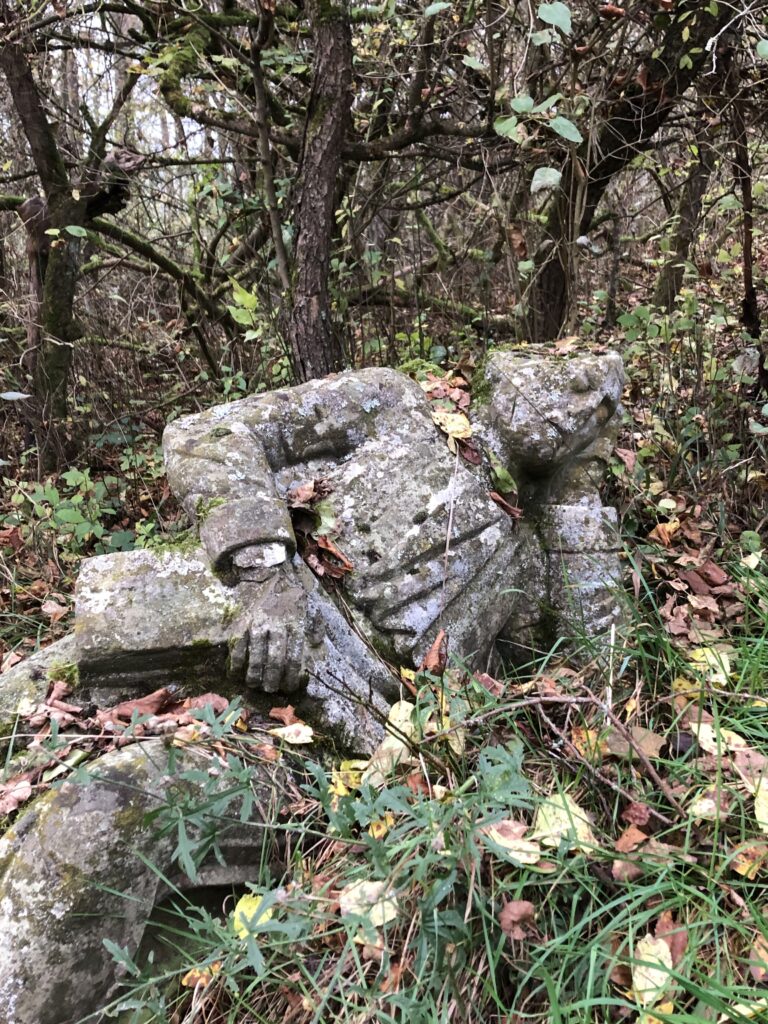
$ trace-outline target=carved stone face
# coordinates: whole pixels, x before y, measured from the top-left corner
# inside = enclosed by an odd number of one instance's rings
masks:
[[[517,469],[538,476],[554,473],[564,461],[581,451],[598,437],[619,406],[624,383],[623,363],[618,353],[557,359],[526,356],[510,351],[494,353],[486,361],[484,386],[489,395],[488,402],[478,415],[481,429],[490,445],[501,459]]]

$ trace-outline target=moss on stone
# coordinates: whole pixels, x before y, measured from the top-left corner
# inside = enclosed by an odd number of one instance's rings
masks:
[[[79,669],[76,663],[72,662],[65,662],[53,661],[46,673],[46,678],[50,681],[63,681],[74,689],[78,687],[80,683],[79,674]]]

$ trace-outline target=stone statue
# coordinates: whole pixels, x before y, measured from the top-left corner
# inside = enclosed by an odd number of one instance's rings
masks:
[[[483,397],[473,412],[476,436],[517,479],[524,516],[515,521],[491,499],[488,471],[452,454],[432,419],[429,404],[419,384],[391,369],[371,368],[249,398],[180,419],[167,427],[163,443],[169,482],[199,531],[199,550],[144,551],[94,558],[83,565],[78,590],[76,638],[81,679],[103,685],[198,679],[207,685],[229,684],[251,692],[302,694],[323,705],[330,690],[391,699],[394,680],[388,666],[418,666],[441,628],[447,635],[451,653],[473,667],[485,668],[496,653],[552,642],[557,635],[598,634],[616,620],[617,543],[613,510],[601,507],[597,487],[610,446],[608,438],[623,386],[623,369],[618,355],[548,358],[492,353],[474,390]],[[287,497],[292,489],[317,479],[325,482],[338,547],[353,566],[334,599],[299,557]],[[337,701],[331,719],[337,723],[344,704]],[[350,734],[360,724],[348,719]]]
[[[148,690],[174,681],[281,703],[289,699],[301,716],[324,727],[342,747],[371,752],[382,734],[377,716],[398,691],[391,665],[417,665],[442,628],[448,634],[451,652],[471,666],[564,635],[602,636],[619,618],[616,513],[601,506],[598,490],[624,381],[618,355],[547,358],[498,351],[489,357],[474,383],[474,436],[517,481],[522,517],[514,520],[491,499],[487,469],[450,452],[419,385],[393,370],[367,369],[236,402],[171,423],[163,437],[169,480],[197,527],[192,546],[107,555],[85,561],[79,577],[75,634],[0,676],[0,715],[12,716],[21,696],[41,700],[64,660],[75,664],[81,689],[107,699],[133,687]],[[0,1000],[8,1024],[74,1024],[101,1009],[116,985],[114,965],[102,939],[136,950],[153,906],[167,889],[195,888],[173,861],[174,836],[159,836],[148,815],[172,785],[205,789],[207,760],[193,746],[174,753],[175,770],[196,769],[190,776],[169,776],[168,746],[160,738],[109,753],[96,762],[89,786],[74,778],[33,800],[0,839]],[[338,548],[353,567],[335,594],[327,592],[299,555],[287,497],[293,487],[324,480]],[[232,816],[220,828],[226,866],[211,856],[201,867],[197,884],[235,884],[248,880],[276,831]],[[257,802],[250,821],[269,827],[274,790],[291,786],[287,768],[253,766]],[[128,897],[122,907],[116,899],[123,887]]]

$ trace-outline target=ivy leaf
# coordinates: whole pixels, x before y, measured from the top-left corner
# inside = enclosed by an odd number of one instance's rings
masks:
[[[484,64],[476,58],[470,55],[465,55],[462,62],[466,66],[474,70],[485,72],[487,70]]]
[[[768,39],[761,39],[757,44],[756,50],[757,56],[763,59],[768,59]]]
[[[429,5],[424,12],[424,16],[428,18],[435,16],[445,10],[450,9],[451,5],[449,2],[436,2]]]
[[[83,227],[76,225],[67,225],[64,229],[68,234],[74,237],[82,238],[87,237],[87,231]]]
[[[572,30],[571,19],[571,14],[569,8],[559,0],[552,3],[543,3],[539,5],[537,12],[539,18],[546,23],[552,25],[557,28],[565,35],[570,35]]]
[[[564,139],[576,143],[582,143],[583,137],[577,127],[567,118],[559,115],[549,122],[549,127]]]
[[[540,167],[535,170],[532,180],[530,190],[532,194],[559,187],[562,176],[561,171],[553,167]]]

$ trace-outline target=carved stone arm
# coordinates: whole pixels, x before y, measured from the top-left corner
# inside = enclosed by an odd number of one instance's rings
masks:
[[[271,467],[261,444],[244,422],[237,417],[237,408],[233,405],[231,417],[190,416],[170,424],[164,433],[163,447],[170,486],[198,527],[201,541],[214,569],[225,574],[242,566],[254,567],[279,565],[292,557],[296,543],[287,507],[277,492]]]

